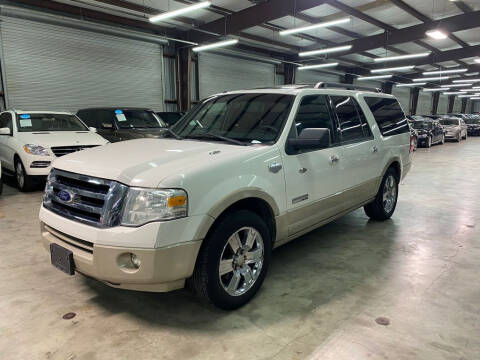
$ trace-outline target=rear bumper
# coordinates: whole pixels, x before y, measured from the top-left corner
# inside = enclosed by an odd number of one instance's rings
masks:
[[[41,222],[41,238],[44,246],[48,251],[50,244],[55,243],[73,252],[75,270],[105,283],[110,286],[123,289],[158,292],[166,292],[184,287],[185,279],[191,276],[201,244],[201,240],[182,243],[160,248],[141,248],[108,246],[95,244],[75,238],[59,231]],[[130,257],[131,252],[141,261],[139,269],[130,266]]]

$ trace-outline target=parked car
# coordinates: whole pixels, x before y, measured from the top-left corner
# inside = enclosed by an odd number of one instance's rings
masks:
[[[163,132],[167,131],[168,126],[150,109],[138,108],[107,107],[103,108],[91,108],[78,110],[77,114],[88,126],[95,127],[99,134],[111,142],[115,142],[141,138],[160,138]]]
[[[382,221],[390,218],[395,211],[400,183],[411,167],[410,132],[407,119],[394,96],[374,92],[315,88],[300,85],[294,87],[226,92],[202,101],[166,134],[164,139],[142,139],[112,144],[100,149],[93,149],[58,160],[48,179],[44,200],[40,212],[41,234],[45,247],[50,250],[52,264],[71,275],[77,271],[117,288],[161,292],[182,288],[187,278],[198,295],[225,309],[234,309],[248,302],[260,288],[269,267],[272,248],[279,246],[362,206],[371,219]]]
[[[472,116],[471,115],[468,119],[464,120],[466,124],[467,128],[467,134],[470,136],[479,136],[480,134],[480,117]]]
[[[440,124],[438,120],[436,120],[422,116],[412,116],[413,121],[411,123],[412,127],[417,131],[418,135],[418,146],[421,146],[429,148],[435,144],[443,144],[445,141],[445,130]]]
[[[30,190],[38,180],[44,180],[50,171],[53,160],[64,155],[108,143],[107,141],[90,129],[77,117],[73,114],[65,112],[55,112],[35,111],[29,112],[14,110],[0,112],[0,161],[6,171],[15,175],[19,189],[24,192]]]
[[[456,117],[444,117],[439,120],[440,124],[446,129],[445,138],[448,140],[454,140],[459,142],[463,139],[467,140],[467,126],[464,121],[460,118]]]
[[[1,164],[1,160],[0,162],[0,195],[2,194],[3,190],[3,184],[2,175]]]
[[[178,122],[184,114],[183,112],[156,112],[157,116],[168,126],[172,126]]]

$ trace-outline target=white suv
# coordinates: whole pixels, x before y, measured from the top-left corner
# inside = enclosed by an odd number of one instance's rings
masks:
[[[21,191],[26,191],[30,190],[38,178],[45,178],[50,171],[52,161],[56,158],[63,155],[92,147],[105,144],[109,142],[97,134],[94,129],[90,129],[77,117],[71,113],[35,111],[29,112],[13,110],[0,113],[0,161],[5,169],[16,176],[18,186]]]
[[[112,144],[106,147],[88,150],[56,160],[48,180],[43,205],[40,211],[41,233],[44,244],[50,250],[52,264],[72,275],[75,270],[117,288],[161,292],[182,288],[187,280],[200,296],[225,309],[234,309],[248,302],[261,286],[269,266],[272,248],[279,246],[362,206],[370,218],[381,221],[391,217],[396,207],[399,184],[410,168],[410,134],[408,121],[394,96],[372,92],[302,86],[227,92],[207,98],[175,125],[165,139],[142,139]]]

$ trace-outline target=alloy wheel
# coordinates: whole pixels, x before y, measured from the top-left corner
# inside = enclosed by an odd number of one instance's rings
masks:
[[[25,176],[22,164],[19,162],[17,162],[16,167],[16,176],[17,182],[20,188],[23,188],[25,183]]]
[[[384,185],[383,192],[383,205],[385,212],[389,213],[394,209],[396,201],[397,193],[397,183],[393,175],[390,174],[387,178]]]

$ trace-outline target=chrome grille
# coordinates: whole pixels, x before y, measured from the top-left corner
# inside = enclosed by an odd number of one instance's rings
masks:
[[[104,228],[119,225],[123,200],[128,188],[127,186],[115,181],[62,171],[54,168],[50,173],[47,181],[44,199],[43,203],[44,207],[61,216],[86,224]]]
[[[52,147],[51,149],[55,156],[60,157],[71,153],[80,151],[85,149],[92,148],[97,146],[99,145],[82,145],[78,146],[72,146]]]

